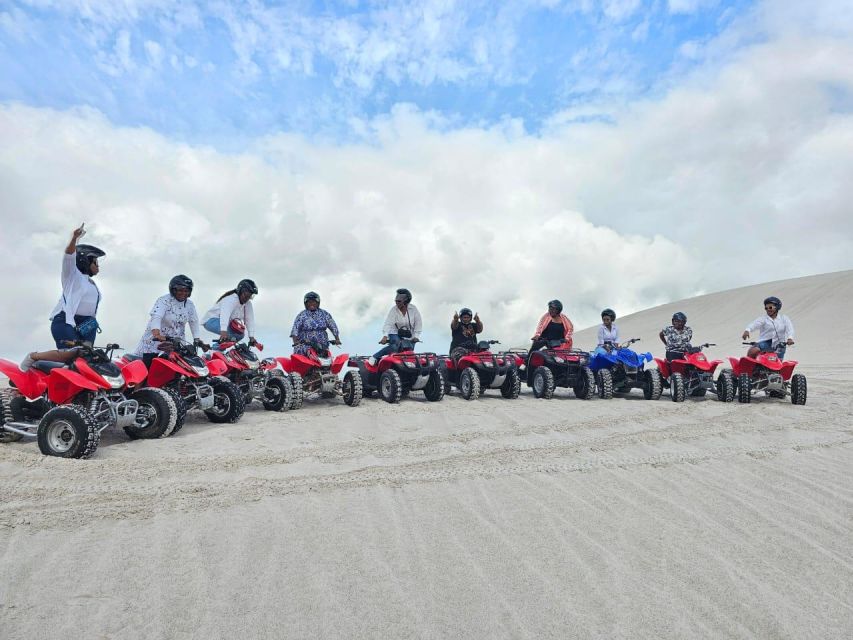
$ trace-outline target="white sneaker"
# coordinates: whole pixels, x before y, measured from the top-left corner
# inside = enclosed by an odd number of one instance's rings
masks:
[[[367,361],[371,366],[376,366],[377,362],[377,360],[373,357],[372,356],[368,358]]]
[[[32,357],[32,353],[29,353],[20,364],[19,367],[22,372],[27,372],[32,366],[35,361]]]

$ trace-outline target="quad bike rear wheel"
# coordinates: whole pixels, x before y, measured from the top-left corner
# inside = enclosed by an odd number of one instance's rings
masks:
[[[730,369],[723,369],[720,373],[716,382],[716,391],[718,400],[724,402],[732,402],[734,398],[734,393],[735,383],[733,373]]]
[[[602,399],[613,399],[613,385],[612,372],[608,369],[600,369],[596,374],[596,385],[599,397]]]
[[[55,407],[46,412],[38,427],[37,437],[39,449],[44,455],[67,458],[83,459],[91,457],[98,447],[100,436],[95,418],[88,410],[81,406],[70,404]]]
[[[401,400],[402,383],[399,375],[394,369],[388,369],[380,375],[379,386],[379,392],[382,399],[389,403],[397,403]]]
[[[22,395],[14,389],[3,389],[0,393],[0,443],[9,443],[18,441],[23,438],[23,435],[15,432],[3,430],[2,425],[8,422],[16,421],[20,420],[13,410],[13,405],[19,403],[19,399],[23,399]]]
[[[300,409],[303,405],[304,396],[303,381],[302,376],[298,373],[294,372],[289,374],[289,376],[293,391],[293,399],[289,409],[293,410]]]
[[[466,400],[475,400],[479,398],[481,391],[481,387],[479,375],[470,367],[463,370],[460,376],[459,386],[462,397]]]
[[[671,400],[674,402],[684,402],[686,393],[685,392],[685,383],[683,375],[681,373],[675,372],[670,376],[670,388]]]
[[[533,390],[535,398],[550,399],[554,396],[555,382],[552,371],[546,366],[537,367],[533,375]]]
[[[138,402],[138,407],[135,424],[123,427],[125,432],[131,440],[140,439],[155,439],[169,436],[174,431],[178,413],[172,396],[163,389],[152,387],[144,387],[130,396]]]
[[[520,394],[521,384],[520,377],[516,369],[510,369],[506,379],[500,389],[502,397],[508,399],[517,399]]]
[[[445,383],[444,376],[441,370],[437,368],[431,371],[428,381],[423,390],[425,396],[427,400],[433,402],[440,401],[444,398],[445,392]]]
[[[751,379],[749,374],[743,373],[738,376],[737,386],[738,398],[739,403],[751,403]]]
[[[293,401],[293,388],[289,378],[282,376],[271,376],[265,386],[262,398],[262,403],[265,409],[269,411],[288,411]]]
[[[573,389],[574,393],[577,398],[585,400],[591,398],[595,389],[595,375],[589,367],[583,366],[580,373],[580,379]],[[611,382],[611,397],[612,395],[612,380]]]
[[[363,387],[361,377],[359,373],[354,371],[348,371],[345,375],[342,384],[342,394],[345,404],[352,407],[358,406],[363,396]]]
[[[243,395],[238,387],[228,379],[220,376],[216,376],[211,379],[214,395],[214,407],[204,412],[211,422],[223,424],[236,422],[242,417],[244,410]]]
[[[661,397],[663,388],[662,379],[659,369],[653,368],[644,371],[644,379],[643,392],[645,400],[657,400]]]
[[[807,378],[802,374],[794,374],[791,379],[790,387],[792,404],[797,405],[805,405],[807,400]]]

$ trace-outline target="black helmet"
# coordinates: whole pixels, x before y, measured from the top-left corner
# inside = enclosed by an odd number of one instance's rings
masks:
[[[555,299],[548,302],[548,306],[549,308],[553,306],[554,307],[559,311],[557,312],[562,312],[563,308],[562,304],[559,300]]]
[[[396,294],[405,296],[406,300],[405,301],[407,304],[411,302],[412,298],[412,294],[411,293],[408,289],[404,288],[399,288],[396,290]]]
[[[770,296],[764,300],[763,304],[766,306],[768,304],[773,304],[778,312],[781,308],[783,304],[779,298],[774,296]]]
[[[313,291],[308,291],[304,296],[303,302],[306,306],[309,300],[316,300],[319,306],[321,300],[319,294]]]
[[[678,320],[685,322],[687,321],[687,315],[682,312],[677,312],[673,314],[672,319],[673,321]]]
[[[616,316],[615,312],[611,309],[609,308],[605,308],[601,313],[601,317],[609,316],[613,322],[614,320],[615,322]]]
[[[465,307],[467,308],[464,308],[460,309],[458,314],[460,317],[466,315],[474,316],[470,308]]]
[[[249,279],[242,279],[238,284],[235,290],[238,295],[244,292],[248,292],[253,295],[258,293],[258,289],[256,285],[253,280]]]
[[[79,271],[87,276],[90,275],[90,266],[92,261],[105,255],[105,252],[91,245],[81,244],[76,245],[76,265]]]
[[[181,287],[189,289],[189,293],[188,297],[191,296],[193,288],[193,280],[186,275],[180,274],[172,278],[169,283],[169,292],[174,298],[176,289]]]

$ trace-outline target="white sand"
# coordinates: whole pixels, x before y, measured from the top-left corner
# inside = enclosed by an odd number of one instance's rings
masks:
[[[850,638],[853,631],[853,378],[850,346],[817,343],[831,306],[842,319],[849,315],[853,271],[774,284],[771,291],[784,299],[799,329],[796,355],[809,377],[809,402],[804,408],[777,401],[725,405],[710,398],[676,404],[630,399],[579,401],[562,389],[552,401],[536,401],[528,391],[515,403],[491,395],[470,404],[456,396],[434,405],[414,396],[397,407],[369,400],[356,410],[325,400],[282,415],[251,408],[238,426],[216,426],[194,416],[174,439],[132,442],[107,433],[93,461],[65,461],[41,456],[34,442],[0,446],[0,638],[471,638],[668,637]],[[728,298],[742,297],[760,311],[753,292],[741,290],[676,304],[715,340],[730,327],[736,335],[756,313],[733,313]],[[668,306],[623,320],[631,329],[658,328],[672,311]],[[797,300],[827,286],[840,295]],[[849,339],[849,325],[837,330]]]

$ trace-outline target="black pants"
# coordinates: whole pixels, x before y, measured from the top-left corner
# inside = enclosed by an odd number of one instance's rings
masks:
[[[151,353],[143,353],[142,360],[148,370],[150,368],[153,361],[158,355],[158,353],[155,352]]]
[[[678,359],[679,360],[684,358],[685,353],[681,351],[674,351],[666,350],[666,361],[670,361]]]

